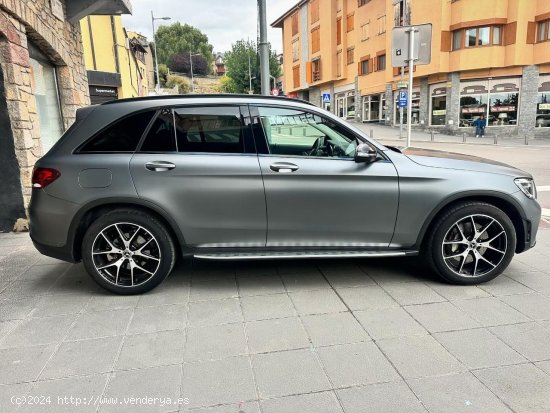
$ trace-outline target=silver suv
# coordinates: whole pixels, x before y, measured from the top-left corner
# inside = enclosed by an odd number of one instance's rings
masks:
[[[506,268],[514,255],[534,246],[541,212],[532,175],[500,163],[464,155],[410,148],[400,149],[381,145],[333,115],[307,103],[291,99],[232,95],[196,95],[122,100],[78,110],[76,122],[34,168],[29,231],[37,249],[44,254],[71,262],[83,261],[88,272],[100,285],[117,294],[141,293],[156,287],[171,271],[179,255],[215,260],[329,257],[396,257],[422,254],[440,276],[451,283],[472,284],[491,280]]]

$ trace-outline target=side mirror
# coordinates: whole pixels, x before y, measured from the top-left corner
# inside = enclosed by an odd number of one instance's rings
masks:
[[[365,143],[361,143],[356,147],[355,154],[355,162],[372,163],[376,161],[377,157],[377,151],[371,146]]]

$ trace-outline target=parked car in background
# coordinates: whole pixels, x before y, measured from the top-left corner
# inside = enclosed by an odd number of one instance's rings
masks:
[[[532,175],[498,162],[465,155],[412,148],[402,149],[382,145],[341,119],[306,102],[291,99],[232,95],[191,95],[120,100],[78,110],[76,122],[35,166],[30,207],[30,234],[37,249],[44,254],[71,262],[83,261],[88,272],[102,287],[119,294],[143,293],[157,286],[172,270],[179,256],[216,260],[299,258],[399,257],[421,255],[444,280],[458,284],[475,284],[493,279],[507,267],[514,255],[534,246],[541,212]]]

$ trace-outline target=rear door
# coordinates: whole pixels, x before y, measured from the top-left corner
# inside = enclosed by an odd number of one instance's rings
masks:
[[[243,123],[248,117],[248,109],[224,105],[220,106],[183,107],[161,110],[153,122],[139,150],[131,160],[131,172],[139,196],[162,207],[178,223],[188,246],[197,247],[265,247],[266,235],[266,220],[265,199],[262,179],[254,144],[249,125]]]

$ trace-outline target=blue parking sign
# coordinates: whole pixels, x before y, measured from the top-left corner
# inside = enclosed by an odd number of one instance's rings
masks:
[[[408,98],[407,93],[406,91],[399,91],[398,100],[398,107],[406,107],[408,102]]]

